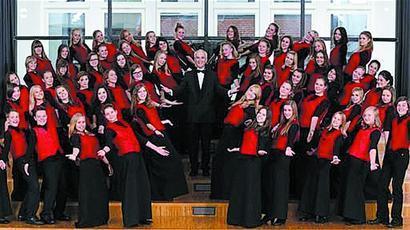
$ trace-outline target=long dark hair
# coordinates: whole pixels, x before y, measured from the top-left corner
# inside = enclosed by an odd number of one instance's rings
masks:
[[[334,29],[332,36],[332,40],[335,46],[336,45],[346,45],[348,42],[348,38],[346,30],[344,27],[338,27]],[[341,39],[338,41],[336,41],[334,35],[336,31],[336,30],[340,30],[339,31],[341,35]]]

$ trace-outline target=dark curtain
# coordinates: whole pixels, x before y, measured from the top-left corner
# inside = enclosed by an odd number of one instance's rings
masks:
[[[409,96],[410,94],[409,82],[410,74],[410,22],[410,1],[398,0],[396,2],[396,30],[398,41],[396,48],[396,55],[397,59],[396,64],[396,87],[399,96],[404,95]]]
[[[0,66],[0,82],[1,86],[0,93],[0,121],[3,121],[4,117],[3,109],[4,105],[5,97],[5,87],[3,82],[5,74],[9,71],[15,71],[14,54],[15,54],[14,49],[15,50],[13,38],[15,34],[16,8],[16,0],[1,0],[0,3]],[[0,136],[2,136],[3,130],[3,122],[0,122]]]

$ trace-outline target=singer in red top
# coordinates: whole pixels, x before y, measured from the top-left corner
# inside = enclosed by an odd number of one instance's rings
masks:
[[[401,227],[403,224],[402,210],[403,206],[403,184],[406,172],[409,162],[409,155],[410,139],[409,132],[410,124],[409,111],[410,105],[407,97],[401,97],[397,99],[396,108],[397,116],[393,119],[391,132],[390,133],[390,137],[386,147],[387,149],[383,161],[383,165],[379,183],[377,203],[377,210],[376,219],[369,221],[368,224],[381,224],[379,223],[388,224],[389,228]],[[389,223],[389,207],[388,209],[389,185],[392,180],[392,196],[393,202],[391,212],[391,220]]]
[[[355,51],[350,57],[344,69],[345,76],[345,80],[348,81],[352,74],[355,69],[359,66],[366,66],[367,64],[371,59],[372,54],[373,50],[373,39],[372,34],[368,31],[364,31],[360,33],[359,38],[359,45],[358,50]]]
[[[377,108],[372,106],[367,108],[366,108],[363,114],[362,128],[359,130],[354,138],[352,145],[348,149],[349,158],[347,164],[347,168],[346,183],[340,198],[339,202],[341,214],[347,223],[352,225],[365,223],[366,219],[365,210],[365,202],[364,191],[365,181],[368,173],[375,170],[379,167],[377,157],[377,144],[379,141],[381,135],[380,130],[380,121]]]
[[[75,60],[79,63],[81,67],[80,68],[81,72],[86,70],[87,59],[88,55],[91,51],[91,50],[88,46],[83,40],[82,38],[81,31],[79,28],[75,28],[71,30],[69,45],[69,46],[71,57],[71,58]]]

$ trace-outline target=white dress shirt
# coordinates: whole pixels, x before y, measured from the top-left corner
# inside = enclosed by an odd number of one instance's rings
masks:
[[[202,72],[198,72],[197,75],[198,76],[199,88],[202,89],[203,82],[204,78],[204,73]],[[204,69],[198,69],[198,71],[204,71]]]

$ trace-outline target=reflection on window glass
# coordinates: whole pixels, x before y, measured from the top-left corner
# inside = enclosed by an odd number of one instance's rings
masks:
[[[226,29],[227,30],[229,26],[233,25],[237,27],[241,36],[255,36],[255,15],[218,15],[218,31],[217,35],[225,37],[226,33]]]
[[[176,25],[178,22],[182,24],[185,30],[185,36],[198,36],[198,15],[196,14],[189,14],[169,13],[161,13],[160,18],[160,24],[161,22],[160,31],[160,35],[163,36],[174,36],[175,30]]]
[[[367,16],[365,15],[349,14],[332,14],[331,17],[331,31],[332,31],[337,27],[345,27],[345,28],[347,32],[348,36],[358,36],[362,31],[367,30]]]
[[[140,36],[141,34],[141,14],[139,13],[113,13],[112,16],[112,34],[115,35],[119,35],[121,31],[121,30],[126,29],[132,33],[132,34]],[[105,14],[105,30],[107,31],[108,27],[107,24],[107,14]]]
[[[299,0],[274,0],[274,2],[281,3],[298,3],[301,1]],[[311,0],[305,0],[305,3],[310,3],[313,1]]]
[[[141,2],[141,0],[112,0],[112,2]],[[104,1],[107,2],[107,0]]]
[[[364,4],[368,2],[368,0],[330,0],[331,3],[338,4]]]
[[[84,19],[86,14],[82,13],[49,13],[49,22],[48,31],[49,29],[48,35],[53,36],[57,35],[61,35],[66,36],[70,34],[72,28],[82,28],[82,34],[86,34],[84,29],[85,25]],[[58,46],[62,43],[67,43],[66,39],[62,41],[50,40],[52,41],[45,41],[49,43],[49,51],[47,54],[51,60],[55,60],[57,56],[57,52]]]
[[[299,37],[300,35],[300,15],[275,15],[274,17],[274,21],[280,26],[281,34],[287,35],[291,35],[293,37]],[[305,33],[310,30],[311,30],[312,20],[312,16],[306,13],[305,18],[305,29],[304,33]]]

